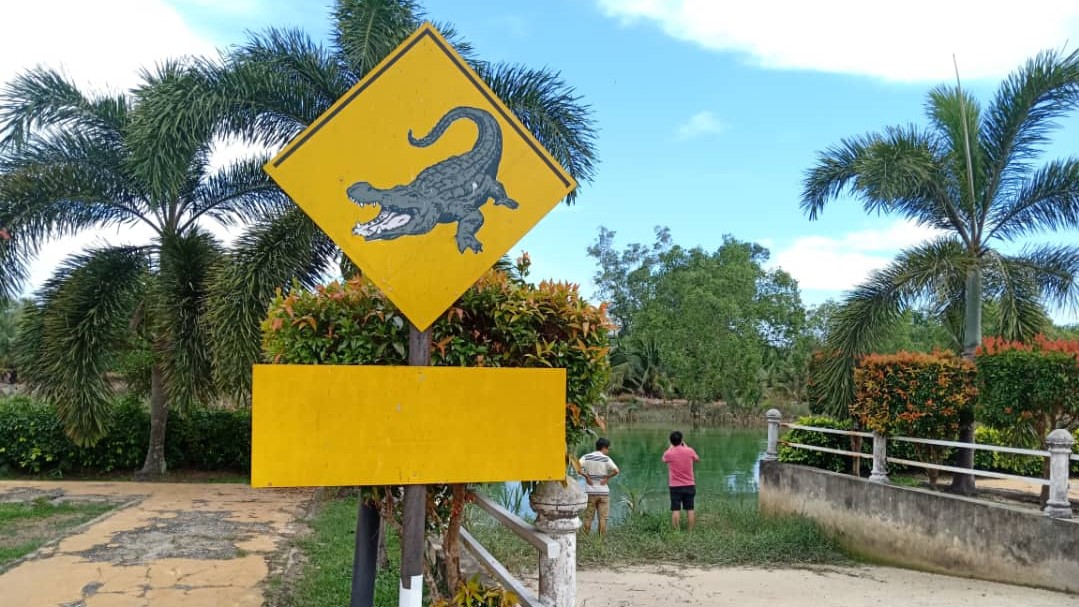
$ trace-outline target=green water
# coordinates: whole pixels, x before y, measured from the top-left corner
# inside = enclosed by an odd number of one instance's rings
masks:
[[[695,466],[697,510],[707,509],[709,500],[716,500],[724,495],[757,493],[759,462],[764,453],[766,440],[766,429],[739,429],[716,427],[703,427],[695,430],[689,427],[651,424],[624,424],[610,427],[600,435],[612,440],[610,455],[622,472],[611,481],[611,520],[617,522],[633,507],[658,512],[669,511],[667,467],[661,460],[671,430],[682,430],[686,442],[696,450],[701,459]],[[523,516],[531,518],[533,514],[515,482],[493,490],[494,497]],[[579,456],[594,449],[593,444],[579,446],[575,453]]]

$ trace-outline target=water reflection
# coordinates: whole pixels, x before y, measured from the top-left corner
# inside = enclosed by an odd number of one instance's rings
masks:
[[[696,465],[697,502],[699,511],[708,509],[708,500],[726,494],[756,493],[758,489],[759,463],[766,446],[766,429],[702,428],[698,429],[650,424],[624,424],[610,427],[603,435],[612,441],[610,455],[622,471],[611,483],[611,519],[616,522],[634,508],[660,512],[668,511],[667,482],[667,467],[660,459],[668,444],[670,430],[681,430],[685,436],[685,441],[697,451],[702,460]],[[535,517],[518,482],[487,487],[488,493],[529,521]],[[575,452],[579,456],[592,450],[593,446],[581,444]]]

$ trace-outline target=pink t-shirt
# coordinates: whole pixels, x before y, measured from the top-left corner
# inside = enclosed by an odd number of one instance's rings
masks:
[[[693,463],[700,460],[694,449],[683,444],[676,447],[672,445],[663,455],[662,459],[669,467],[669,487],[689,486],[695,484],[693,467]]]

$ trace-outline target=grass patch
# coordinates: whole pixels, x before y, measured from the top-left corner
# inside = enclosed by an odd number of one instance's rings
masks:
[[[87,471],[70,471],[63,473],[55,470],[36,474],[17,474],[0,469],[0,480],[43,481],[82,481],[105,482],[129,482],[134,480],[135,471],[130,470],[105,472]],[[181,470],[169,470],[166,474],[151,482],[176,483],[246,484],[250,483],[250,476],[243,472],[221,471]]]
[[[604,540],[591,536],[579,536],[578,563],[581,567],[615,567],[634,564],[659,563],[693,564],[703,566],[786,566],[851,563],[851,559],[833,542],[824,537],[817,526],[809,520],[791,517],[765,517],[758,511],[756,495],[712,501],[698,513],[697,527],[691,534],[670,529],[670,513],[637,513],[611,529]],[[307,557],[303,570],[291,587],[283,589],[281,605],[292,607],[338,607],[349,603],[357,510],[357,499],[353,497],[327,502],[311,522],[312,534],[298,542]],[[534,570],[537,557],[534,549],[474,506],[466,508],[466,527],[510,570],[519,573]],[[392,529],[387,538],[387,551],[391,567],[379,573],[376,583],[375,606],[392,607],[398,604],[399,541]]]
[[[0,568],[34,551],[47,542],[63,535],[65,531],[92,519],[112,509],[114,505],[104,504],[88,504],[66,503],[55,506],[44,500],[39,500],[29,504],[0,504]]]
[[[697,512],[697,525],[693,533],[671,529],[669,513],[644,512],[633,514],[619,525],[613,526],[603,541],[594,535],[579,535],[577,555],[580,567],[611,567],[659,562],[708,566],[785,566],[848,563],[852,560],[832,541],[825,537],[813,522],[803,518],[762,516],[757,507],[757,496],[731,497],[711,502]],[[533,548],[502,527],[494,524],[480,512],[470,514],[470,531],[504,564],[516,573],[535,569],[536,556]]]
[[[917,488],[921,488],[924,484],[923,477],[907,476],[893,475],[889,477],[889,483],[898,486]]]
[[[338,607],[349,604],[351,585],[358,503],[355,497],[328,501],[311,522],[312,533],[298,542],[307,559],[302,572],[292,587],[286,591],[288,597],[281,603],[293,607]],[[386,541],[389,567],[379,572],[376,579],[375,600],[375,607],[394,607],[398,605],[398,592],[400,561],[400,551],[398,539],[395,532],[388,530]]]

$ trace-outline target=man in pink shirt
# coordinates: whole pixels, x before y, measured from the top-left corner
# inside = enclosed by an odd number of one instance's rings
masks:
[[[669,473],[669,487],[672,517],[672,525],[676,530],[680,528],[680,515],[683,508],[687,511],[687,519],[688,529],[693,529],[695,522],[694,502],[695,494],[694,463],[701,460],[695,450],[683,443],[683,434],[677,430],[670,434],[670,446],[663,455],[662,460],[668,465]]]

